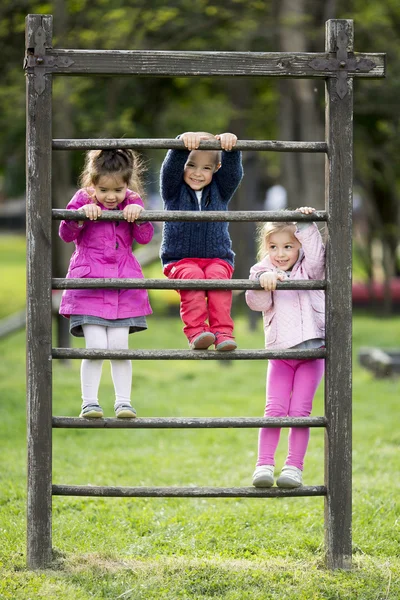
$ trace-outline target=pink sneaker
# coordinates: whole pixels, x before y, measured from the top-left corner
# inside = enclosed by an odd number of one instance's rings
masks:
[[[215,341],[215,337],[213,333],[209,332],[202,332],[202,333],[194,335],[189,342],[189,346],[191,350],[202,349],[208,349],[210,345],[212,345]]]

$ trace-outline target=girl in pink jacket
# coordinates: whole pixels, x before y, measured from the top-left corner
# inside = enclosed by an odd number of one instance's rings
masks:
[[[257,279],[264,291],[247,290],[246,301],[250,309],[263,312],[266,346],[269,350],[292,349],[312,349],[324,346],[325,328],[324,312],[325,306],[323,291],[276,290],[276,282],[288,279],[324,279],[325,251],[321,236],[315,223],[297,223],[280,222],[265,224],[261,230],[259,256],[262,260],[251,268],[250,279]],[[267,399],[264,417],[305,417],[310,415],[314,396],[324,372],[324,359],[288,360],[269,360],[266,385]],[[302,486],[302,470],[310,433],[308,428],[290,428],[287,459],[276,484],[283,488],[295,488]],[[271,487],[274,483],[275,452],[280,438],[280,428],[261,428],[259,435],[258,458],[253,476],[253,485],[257,487]],[[305,214],[313,213],[315,209],[308,207],[296,209]]]
[[[86,155],[85,166],[81,176],[82,187],[67,205],[67,209],[81,212],[90,220],[78,221],[61,220],[59,235],[66,242],[74,242],[75,246],[70,262],[67,278],[143,278],[141,268],[132,251],[132,243],[148,244],[154,235],[151,222],[135,223],[144,207],[139,194],[129,188],[140,189],[140,164],[134,151],[122,149],[108,150],[91,150]],[[146,316],[152,312],[146,289],[70,289],[63,292],[59,313],[70,319],[70,330],[72,335],[85,338],[86,348],[109,349],[128,349],[128,337],[130,333],[147,329]],[[80,416],[86,418],[103,418],[103,410],[99,404],[98,393],[103,361],[83,359],[81,367],[82,406]],[[111,370],[115,393],[114,411],[118,418],[136,418],[136,411],[131,405],[132,364],[130,360],[111,360]],[[96,219],[106,210],[123,210],[124,221],[105,221]]]

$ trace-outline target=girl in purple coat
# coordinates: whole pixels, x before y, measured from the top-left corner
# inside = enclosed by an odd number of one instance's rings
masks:
[[[74,242],[75,246],[70,262],[67,278],[144,278],[141,268],[132,251],[132,243],[148,244],[153,236],[153,225],[149,222],[137,223],[136,221],[144,207],[140,196],[135,190],[140,190],[140,164],[135,153],[131,150],[115,149],[109,150],[91,150],[86,155],[85,166],[80,179],[81,188],[67,205],[67,209],[81,212],[90,220],[78,221],[61,220],[59,235],[66,242]],[[70,330],[72,335],[85,338],[86,348],[107,349],[128,349],[128,334],[147,329],[146,316],[152,313],[146,289],[71,289],[63,292],[59,313],[70,319]],[[99,403],[98,396],[103,360],[82,359],[81,371],[82,406],[80,416],[86,418],[103,418],[103,411]],[[118,418],[136,418],[136,412],[131,403],[132,365],[130,360],[111,360],[111,370],[115,393],[114,411]],[[106,210],[123,210],[124,221],[105,221],[96,219]]]
[[[250,308],[263,313],[266,346],[269,350],[292,349],[312,349],[324,346],[325,328],[325,312],[324,291],[275,290],[277,281],[301,279],[324,279],[325,251],[321,236],[315,223],[282,223],[266,223],[261,230],[259,255],[262,260],[251,268],[250,279],[258,280],[263,291],[250,290],[246,292],[246,302]],[[269,361],[267,376],[267,401],[264,417],[305,417],[310,415],[314,396],[324,372],[324,359],[275,359]],[[277,481],[278,486],[284,488],[295,488],[302,485],[303,463],[310,435],[308,428],[291,428],[289,435],[289,448],[285,464]],[[280,438],[280,428],[261,428],[259,436],[258,458],[253,476],[253,485],[257,487],[271,487],[274,483],[275,452]],[[297,209],[306,215],[315,211],[310,206]]]

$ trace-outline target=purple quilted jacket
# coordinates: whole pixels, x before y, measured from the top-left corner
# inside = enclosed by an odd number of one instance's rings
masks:
[[[60,222],[59,235],[66,242],[74,242],[76,248],[71,257],[67,278],[143,278],[142,270],[132,251],[133,241],[143,244],[149,243],[153,236],[153,226],[149,221],[140,224],[123,221],[84,221],[83,227],[79,227],[78,222],[64,220]],[[96,289],[74,290],[64,290],[60,306],[60,314],[68,317],[73,314],[91,315],[107,319],[119,319],[147,315],[152,313],[146,289]],[[76,210],[92,201],[87,192],[81,188],[68,203],[67,209]],[[120,211],[128,204],[144,205],[141,199],[135,192],[128,190],[124,200],[118,207]]]
[[[325,293],[321,290],[306,291],[290,290],[277,290],[270,292],[262,290],[246,290],[246,301],[251,310],[262,311],[263,315],[265,336],[265,347],[271,350],[278,350],[291,348],[307,340],[316,338],[325,339]],[[287,276],[292,280],[324,279],[325,273],[325,251],[321,236],[316,225],[313,223],[308,227],[296,230],[295,235],[302,245],[299,257],[292,270]],[[267,256],[251,268],[250,279],[257,279],[261,273],[276,270]]]

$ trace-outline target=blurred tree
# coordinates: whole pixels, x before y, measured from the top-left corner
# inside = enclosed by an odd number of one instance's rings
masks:
[[[372,279],[372,249],[374,240],[378,240],[382,247],[382,266],[385,276],[385,310],[390,313],[392,306],[390,287],[390,280],[393,275],[400,274],[399,242],[400,236],[400,165],[397,159],[400,152],[400,113],[398,107],[398,100],[400,93],[400,40],[398,34],[400,26],[400,3],[396,0],[389,0],[379,3],[368,0],[352,0],[348,2],[338,0],[338,8],[344,18],[351,18],[355,19],[356,47],[358,51],[379,52],[387,52],[387,78],[383,85],[381,81],[366,81],[358,80],[355,90],[354,125],[355,160],[355,177],[361,189],[362,207],[368,228],[364,233],[367,243],[366,252],[362,253],[367,271]]]
[[[389,52],[388,78],[386,83],[358,80],[355,89],[355,173],[372,208],[374,235],[383,237],[393,272],[394,248],[397,244],[399,167],[397,163],[399,119],[397,104],[400,82],[400,42],[397,34],[400,22],[400,6],[397,0],[378,4],[371,0],[327,0],[316,3],[312,0],[236,0],[230,4],[220,0],[176,0],[168,6],[164,0],[115,0],[112,5],[102,0],[52,0],[45,2],[30,0],[2,0],[0,7],[0,43],[2,51],[0,98],[0,124],[2,135],[0,150],[0,175],[4,175],[8,195],[19,195],[24,189],[25,97],[21,65],[23,60],[25,15],[29,13],[54,14],[54,46],[86,49],[233,50],[252,51],[321,51],[324,47],[324,21],[328,18],[351,18],[355,20],[356,50],[370,52]],[[200,128],[212,131],[233,130],[243,139],[323,139],[323,83],[307,80],[282,80],[262,78],[179,78],[89,77],[54,77],[54,128],[56,137],[173,137],[182,131]],[[321,156],[311,154],[245,153],[246,176],[231,208],[261,208],[266,186],[278,179],[289,189],[290,205],[314,203],[317,207],[323,199]],[[69,198],[68,183],[74,186],[83,161],[82,152],[73,152],[66,158],[55,156],[55,190],[55,204],[64,206]],[[254,230],[250,226],[244,237],[234,225],[232,231],[238,256],[237,277],[247,276]],[[152,166],[150,176],[154,187],[163,152],[146,152]],[[71,167],[58,163],[64,160],[71,161]]]
[[[53,152],[52,161],[52,203],[55,208],[65,208],[66,200],[72,195],[71,188],[72,173],[71,164],[71,153],[66,151]],[[54,112],[53,125],[53,138],[70,138],[75,136],[72,126],[72,105],[70,99],[70,93],[67,77],[58,78],[57,84],[54,88],[53,102],[57,108]],[[52,272],[54,277],[64,277],[68,269],[69,260],[73,249],[71,244],[65,244],[58,235],[59,221],[53,221],[52,228],[53,232]],[[62,47],[69,30],[69,14],[64,0],[54,0],[54,33]],[[57,313],[57,334],[59,347],[70,347],[69,321]],[[55,292],[55,298],[61,299],[61,292]]]
[[[54,134],[70,137],[172,137],[185,130],[204,129],[217,133],[229,129],[235,131],[241,139],[252,137],[258,116],[265,130],[254,137],[263,139],[273,138],[274,117],[268,118],[269,108],[266,99],[273,111],[277,99],[276,95],[264,93],[272,82],[249,80],[243,87],[243,81],[235,79],[197,78],[187,79],[181,78],[91,77],[54,78]],[[60,47],[95,48],[105,49],[110,48],[212,50],[256,50],[262,37],[262,50],[272,50],[272,44],[267,41],[273,27],[268,26],[269,14],[263,2],[239,0],[232,5],[205,0],[195,4],[182,0],[170,8],[158,0],[147,3],[138,0],[128,5],[124,2],[114,5],[112,10],[105,12],[103,1],[73,3],[67,0],[53,0],[51,9],[54,15],[54,45]],[[258,189],[259,185],[254,178],[252,194],[245,192],[237,201],[238,206],[244,204],[251,209],[254,201],[254,186]],[[74,159],[73,170],[75,179],[80,169],[82,157],[80,152]],[[57,192],[65,185],[60,181],[55,186],[56,206],[63,195]],[[249,255],[248,244],[245,249],[239,248],[239,262]],[[263,90],[263,102],[254,103],[258,87]],[[242,276],[247,276],[249,263],[255,254],[251,251],[251,258],[247,258]],[[147,154],[161,162],[161,152]],[[243,236],[243,227],[239,239],[254,239],[254,234]],[[92,23],[100,23],[101,27],[90,28]],[[55,152],[55,164],[60,160]],[[69,169],[63,169],[63,174],[68,174]]]
[[[24,172],[25,156],[25,84],[22,70],[25,48],[24,40],[25,14],[30,10],[32,3],[27,0],[2,0],[0,7],[0,44],[2,59],[0,66],[0,129],[2,133],[0,148],[0,173],[4,178],[4,197],[23,195],[25,188]]]
[[[281,139],[286,140],[320,141],[324,139],[324,116],[321,110],[321,96],[323,92],[323,82],[309,79],[287,79],[280,81],[280,111],[279,118]],[[282,162],[282,182],[288,193],[288,206],[293,209],[299,206],[313,206],[319,209],[323,209],[325,205],[324,192],[325,184],[324,155],[311,153],[285,153]],[[321,23],[316,24],[312,12],[308,10],[306,0],[281,0],[277,16],[278,47],[281,52],[310,52],[316,29],[321,29]],[[323,39],[319,51],[323,51],[324,45]]]

